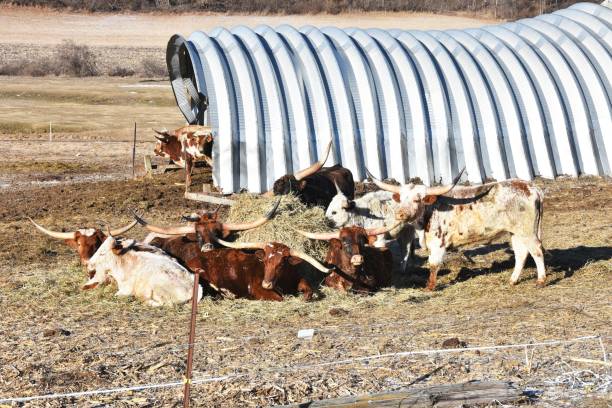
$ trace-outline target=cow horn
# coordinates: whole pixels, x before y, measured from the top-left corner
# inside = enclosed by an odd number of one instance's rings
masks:
[[[195,226],[193,225],[173,227],[161,227],[152,225],[147,222],[134,211],[132,211],[135,218],[138,223],[143,226],[148,230],[156,233],[168,235],[184,235],[195,232]]]
[[[154,132],[158,134],[156,135],[153,136],[158,140],[163,142],[168,140],[168,139],[170,135],[167,129],[163,128],[165,129],[159,130],[153,129]]]
[[[303,252],[294,249],[290,249],[290,255],[301,259],[307,262],[320,271],[327,274],[331,272],[331,269],[329,269],[324,266],[318,261],[309,255]]]
[[[396,228],[402,224],[402,222],[399,222],[391,226],[386,226],[375,228],[366,229],[366,231],[367,235],[371,236],[383,234],[392,230]]]
[[[340,234],[338,230],[333,232],[316,233],[303,231],[301,230],[295,230],[295,231],[304,236],[310,239],[319,240],[328,240],[336,238],[339,238]]]
[[[115,229],[109,231],[109,235],[114,236],[122,235],[123,234],[133,228],[138,222],[135,220],[129,224],[123,227]]]
[[[366,168],[365,168],[367,175],[371,178],[375,185],[377,185],[380,189],[395,193],[400,193],[400,186],[385,183],[375,178],[370,171]]]
[[[336,180],[334,180],[334,184],[337,192],[337,194],[341,194],[342,192],[339,186],[338,185]]]
[[[255,242],[229,242],[215,237],[215,241],[224,246],[227,247],[235,249],[264,249],[266,244],[265,243]]]
[[[294,174],[295,179],[299,181],[304,178],[315,173],[322,168],[327,160],[331,150],[332,142],[331,137],[327,146],[325,155],[323,160],[319,160],[310,166],[305,169],[301,170]]]
[[[35,222],[29,217],[28,218],[37,229],[43,233],[51,237],[58,239],[75,239],[75,236],[76,232],[58,232],[49,230],[41,226]]]
[[[465,170],[465,166],[453,180],[452,184],[445,186],[429,187],[427,190],[427,195],[443,195],[447,193],[453,189],[455,187],[462,175]]]
[[[240,231],[252,229],[260,226],[272,219],[282,199],[281,195],[276,201],[274,205],[270,211],[263,217],[259,219],[249,223],[242,223],[238,224],[232,223],[223,223],[223,228],[230,231]]]

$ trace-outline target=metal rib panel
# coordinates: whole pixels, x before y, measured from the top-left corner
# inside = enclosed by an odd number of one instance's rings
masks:
[[[560,30],[550,24],[540,20],[526,19],[523,23],[532,27],[551,40],[563,54],[572,67],[584,92],[591,116],[592,129],[595,139],[601,171],[605,174],[612,174],[612,139],[608,133],[612,127],[612,108],[604,86],[589,60],[575,43]]]
[[[588,127],[584,127],[587,123],[586,113],[582,119],[578,114],[574,117],[578,119],[577,124],[567,116],[566,110],[579,111],[585,112],[582,95],[578,89],[578,85],[573,73],[564,59],[552,44],[534,30],[527,26],[519,23],[504,24],[504,27],[514,32],[527,42],[546,64],[560,93],[562,101],[560,105],[554,105],[550,113],[553,131],[550,135],[551,147],[555,163],[556,174],[569,175],[574,176],[578,174],[577,164],[578,160],[570,140],[572,132],[572,125],[578,126],[578,132],[588,132]]]
[[[574,21],[582,27],[594,37],[592,38],[601,43],[607,49],[608,53],[612,53],[612,32],[609,27],[599,19],[590,14],[574,9],[567,9],[563,10],[560,10],[545,17],[551,16],[555,17],[558,16],[563,17],[567,20]],[[577,33],[579,41],[586,37],[577,30],[570,28],[572,26],[565,25],[565,21],[557,20],[562,24],[558,27],[574,35]]]
[[[322,72],[327,88],[330,102],[334,107],[334,117],[337,128],[338,138],[336,145],[342,150],[342,164],[351,171],[356,179],[363,179],[365,174],[361,157],[361,147],[357,136],[358,126],[352,110],[349,90],[342,73],[335,50],[326,36],[314,27],[307,26],[299,29],[305,35],[318,56],[322,68]],[[325,140],[318,139],[318,157],[323,154]]]
[[[578,10],[594,16],[601,20],[605,24],[612,30],[612,12],[609,8],[600,6],[592,3],[583,3],[585,2],[575,4],[569,7],[570,10]]]
[[[372,29],[367,31],[381,46],[392,67],[400,99],[398,107],[404,115],[402,134],[405,138],[402,148],[402,152],[407,163],[408,178],[418,177],[426,184],[430,185],[433,175],[431,151],[429,144],[430,135],[426,109],[424,91],[413,61],[394,37],[386,31],[377,29]],[[399,180],[396,176],[392,174],[391,176]],[[388,138],[394,138],[391,134]],[[404,169],[406,165],[404,161]]]
[[[482,75],[472,57],[460,43],[447,33],[433,30],[432,35],[441,42],[454,59],[459,69],[468,91],[476,122],[474,130],[475,144],[478,149],[474,151],[475,158],[481,157],[484,170],[484,178],[503,179],[507,178],[505,167],[505,162],[502,151],[503,146],[499,139],[499,126],[492,97]]]

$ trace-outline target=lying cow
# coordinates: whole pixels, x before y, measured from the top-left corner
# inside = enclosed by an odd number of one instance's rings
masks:
[[[375,228],[397,224],[396,215],[399,204],[393,198],[393,193],[385,191],[377,191],[368,193],[357,199],[353,200],[347,197],[343,192],[338,189],[336,194],[327,208],[325,216],[335,228],[353,225],[365,228]],[[388,240],[397,240],[400,250],[399,256],[401,260],[400,271],[405,272],[409,260],[414,254],[413,242],[415,237],[414,227],[408,223],[402,223],[398,227],[379,237],[376,246],[386,246]]]
[[[168,158],[181,167],[185,168],[185,176],[186,178],[185,187],[187,191],[191,183],[191,175],[195,159],[203,159],[212,169],[212,153],[213,137],[209,127],[194,125],[189,125],[176,129],[171,133],[165,129],[160,131],[154,130],[157,134],[155,137],[158,141],[153,152],[158,156]]]
[[[147,305],[156,306],[182,304],[191,300],[193,291],[193,275],[175,260],[158,248],[148,245],[135,243],[133,240],[121,241],[116,240],[113,236],[109,236],[91,258],[88,263],[87,268],[92,277],[83,287],[83,289],[91,289],[106,282],[111,278],[116,281],[118,288],[117,296],[133,296],[141,300]],[[202,288],[198,287],[198,301],[202,296]]]
[[[390,285],[393,263],[390,251],[386,248],[373,247],[369,245],[370,239],[398,227],[399,223],[385,227],[365,229],[361,227],[344,227],[337,231],[328,233],[316,233],[297,231],[310,239],[325,240],[329,241],[329,249],[325,260],[326,264],[333,266],[333,272],[325,278],[324,284],[335,289],[345,291],[349,290],[373,292],[382,287]]]
[[[47,229],[38,224],[28,217],[28,218],[37,229],[44,234],[53,238],[62,239],[70,247],[76,250],[79,256],[82,265],[86,266],[89,260],[98,249],[102,243],[106,240],[107,236],[98,228],[82,228],[72,232],[60,232]],[[121,228],[110,230],[110,233],[115,236],[121,235],[125,233],[135,226],[138,222],[134,221],[129,224]]]
[[[541,287],[545,285],[546,275],[541,238],[541,227],[543,208],[543,193],[529,182],[516,179],[470,187],[454,187],[454,185],[437,187],[409,184],[398,186],[387,184],[374,179],[375,183],[381,188],[399,195],[400,208],[397,212],[397,218],[403,222],[410,222],[424,238],[422,243],[429,251],[430,276],[427,285],[428,291],[435,288],[437,274],[442,265],[444,256],[448,248],[487,243],[503,235],[510,234],[515,257],[515,267],[510,279],[511,284],[516,284],[519,278],[528,254],[534,258],[537,269],[537,286]]]
[[[336,185],[348,197],[353,199],[355,188],[352,173],[347,169],[337,164],[331,167],[323,167],[331,151],[332,141],[330,141],[327,147],[324,159],[317,162],[309,167],[291,175],[285,175],[274,182],[273,190],[266,194],[282,195],[290,193],[294,193],[301,201],[310,206],[318,206],[327,207],[336,193]]]
[[[218,239],[219,244],[228,247],[227,249],[214,249],[202,254],[202,259],[205,277],[212,286],[230,297],[279,301],[283,300],[283,295],[302,293],[304,299],[308,301],[312,298],[313,292],[312,288],[305,278],[300,264],[304,261],[325,274],[331,271],[308,255],[279,243],[243,243],[229,242]],[[253,254],[245,250],[256,250]]]

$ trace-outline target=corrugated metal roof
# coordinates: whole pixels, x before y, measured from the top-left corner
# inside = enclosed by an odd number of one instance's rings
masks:
[[[366,166],[375,176],[405,181],[416,176],[426,183],[449,182],[463,166],[467,167],[464,178],[475,184],[491,179],[594,175],[612,175],[612,10],[592,3],[579,3],[565,10],[511,23],[466,30],[428,31],[295,27],[218,28],[209,33],[196,32],[186,39],[176,34],[168,43],[167,60],[177,104],[189,123],[207,123],[217,136],[213,154],[215,183],[226,193],[247,189],[252,192],[268,191],[276,178],[303,168],[318,159],[331,135],[334,149],[327,165],[340,163],[351,170],[358,181],[364,178]],[[201,103],[206,95],[210,103],[204,114]]]

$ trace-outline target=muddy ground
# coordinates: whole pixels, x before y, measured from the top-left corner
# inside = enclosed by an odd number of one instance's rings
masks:
[[[611,308],[612,278],[612,181],[596,178],[536,182],[545,191],[544,242],[547,249],[548,287],[535,289],[535,267],[530,260],[518,286],[508,285],[514,259],[505,243],[450,254],[436,292],[423,292],[427,273],[422,251],[409,276],[395,276],[395,285],[371,296],[351,294],[344,295],[323,290],[311,304],[294,297],[282,303],[204,299],[199,306],[193,396],[196,406],[261,406],[478,379],[511,381],[537,392],[532,404],[540,406],[610,406],[611,372],[605,366],[571,360],[577,357],[600,361],[612,349]],[[28,216],[53,229],[71,230],[80,226],[121,225],[130,221],[129,209],[139,208],[151,219],[172,223],[203,204],[184,200],[181,172],[157,175],[152,179],[130,177],[129,143],[100,144],[76,157],[74,140],[63,143],[71,153],[61,153],[62,135],[58,135],[56,151],[46,157],[37,148],[23,149],[21,158],[1,163],[0,214],[0,398],[181,381],[185,363],[189,307],[149,309],[135,300],[114,298],[114,286],[87,292],[79,290],[85,278],[74,253],[60,242],[41,236],[23,218]],[[31,402],[26,406],[172,406],[180,401],[181,386],[168,388]],[[603,337],[544,347],[379,357],[385,353],[441,349],[443,340],[456,337],[470,347],[573,339],[584,336]],[[295,336],[301,328],[315,328],[313,340],[301,340]],[[208,172],[198,168],[193,187],[210,180]],[[153,145],[144,140],[138,145],[139,160]],[[146,234],[137,228],[127,235],[140,239]],[[351,358],[375,356],[372,360],[354,362]],[[45,135],[21,136],[35,140]]]

